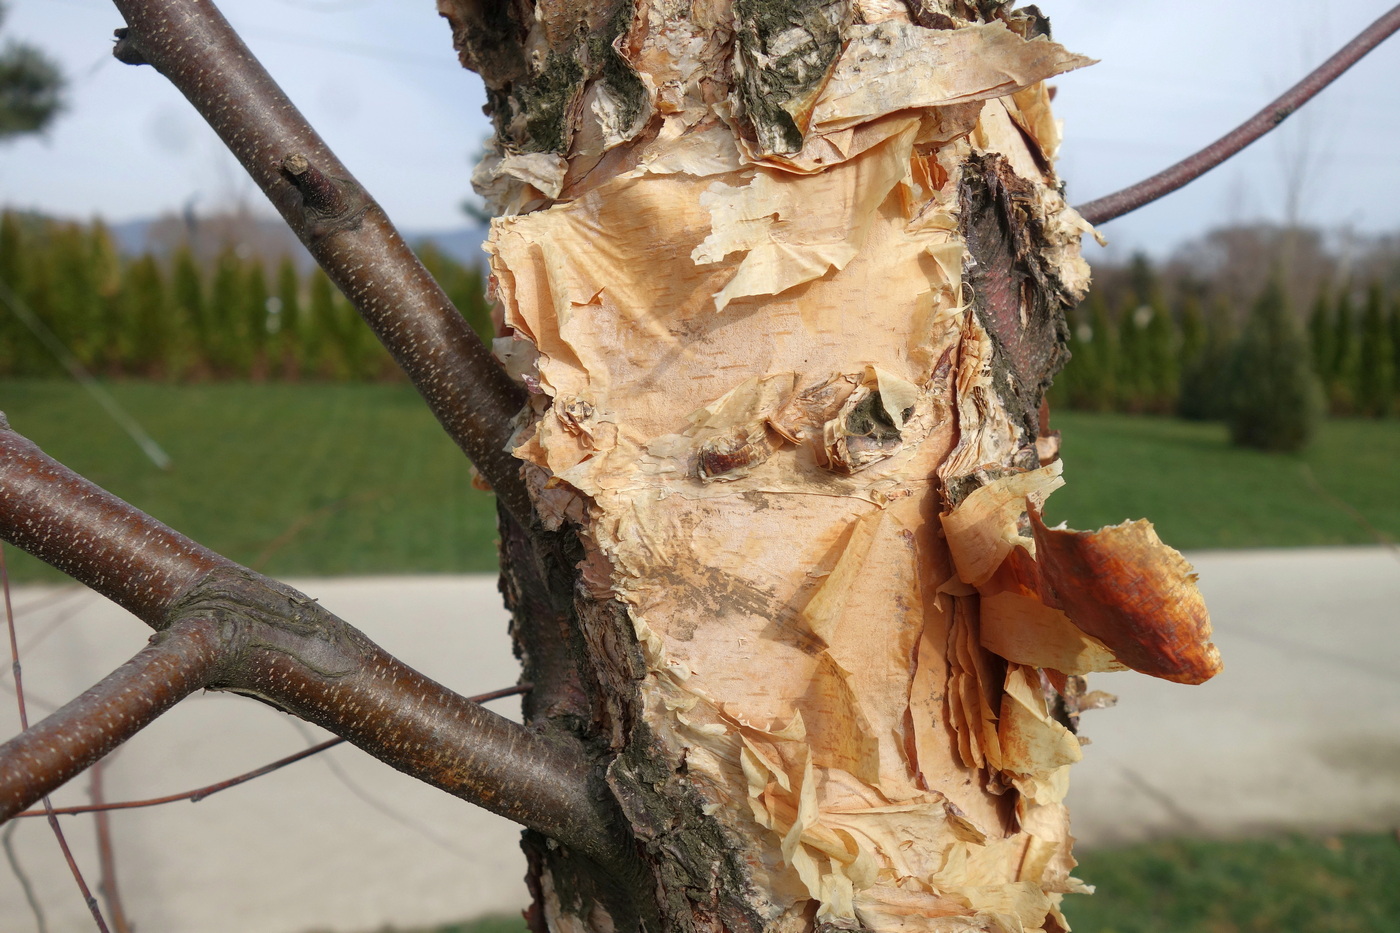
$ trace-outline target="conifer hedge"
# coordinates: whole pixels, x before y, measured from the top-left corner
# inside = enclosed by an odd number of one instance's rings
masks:
[[[391,381],[401,379],[397,367],[319,269],[303,269],[285,255],[269,261],[230,249],[203,263],[185,247],[165,256],[122,257],[106,226],[64,223],[6,211],[0,215],[0,283],[27,305],[84,367],[100,376],[184,381],[263,380]],[[1226,420],[1237,397],[1241,343],[1259,339],[1257,323],[1240,332],[1243,313],[1207,282],[1194,282],[1170,299],[1149,259],[1138,255],[1121,273],[1125,286],[1113,303],[1097,288],[1068,316],[1071,358],[1051,389],[1052,406],[1085,410],[1167,414],[1193,419]],[[1273,353],[1302,353],[1300,364],[1317,379],[1331,413],[1377,417],[1400,415],[1400,297],[1379,281],[1323,284],[1306,309],[1305,327],[1289,312],[1297,337],[1275,347]],[[0,302],[0,377],[66,377],[66,370],[53,351]],[[424,263],[483,340],[490,341],[492,329],[481,270],[455,261],[430,245],[419,251]]]
[[[0,294],[20,300],[85,368],[98,376],[186,381],[229,380],[399,381],[397,367],[354,311],[319,269],[300,270],[289,256],[270,261],[229,248],[211,262],[201,263],[184,247],[165,257],[122,257],[105,225],[64,223],[8,211],[0,215],[0,283],[9,289]],[[0,378],[67,378],[64,362],[0,299]],[[491,326],[482,273],[429,248],[423,258],[475,331],[489,341]]]

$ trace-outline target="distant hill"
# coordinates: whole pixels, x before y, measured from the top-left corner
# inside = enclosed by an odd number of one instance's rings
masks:
[[[160,256],[167,255],[183,245],[190,245],[198,256],[211,259],[230,246],[243,255],[259,254],[272,261],[279,261],[283,255],[290,255],[303,270],[314,264],[310,255],[280,219],[242,212],[216,215],[172,215],[127,221],[108,225],[120,250],[127,255],[150,253]],[[415,250],[430,243],[447,256],[463,264],[484,266],[486,257],[481,248],[488,232],[485,224],[469,224],[457,229],[433,231],[402,230],[404,237]]]

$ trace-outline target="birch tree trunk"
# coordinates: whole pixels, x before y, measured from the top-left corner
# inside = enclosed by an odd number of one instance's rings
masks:
[[[591,744],[601,777],[596,792],[618,800],[638,860],[610,872],[538,835],[527,834],[537,931],[1065,930],[1059,899],[1077,889],[1064,796],[1078,710],[1096,702],[1078,675],[1125,666],[1190,683],[1220,667],[1188,566],[1141,522],[1087,534],[1045,528],[1037,506],[1059,483],[1058,439],[1044,424],[1041,396],[1066,356],[1064,314],[1089,284],[1078,241],[1089,228],[1062,198],[1053,165],[1059,137],[1045,80],[1090,62],[1055,43],[1040,11],[984,0],[590,0],[439,0],[466,64],[485,78],[497,139],[474,179],[497,213],[488,248],[503,325],[496,351],[532,399],[514,442],[540,523],[528,530],[504,521],[505,588],[532,693],[526,716],[567,726]]]

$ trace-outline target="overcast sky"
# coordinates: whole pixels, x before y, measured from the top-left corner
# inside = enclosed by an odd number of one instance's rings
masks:
[[[1061,167],[1072,203],[1083,202],[1145,177],[1230,130],[1389,8],[1389,0],[1136,0],[1040,0],[1059,42],[1102,62],[1058,80],[1057,113],[1066,122]],[[286,91],[401,226],[421,231],[462,226],[459,203],[469,190],[470,161],[489,129],[481,110],[484,96],[478,79],[457,65],[448,29],[430,0],[227,0],[221,7]],[[3,34],[39,44],[60,60],[70,79],[70,109],[45,137],[0,147],[0,203],[79,218],[97,214],[115,222],[192,205],[204,213],[242,202],[261,206],[261,197],[186,102],[153,69],[124,66],[110,58],[111,32],[122,20],[107,0],[12,0]],[[1372,232],[1400,230],[1400,112],[1387,88],[1400,87],[1399,37],[1384,45],[1273,135],[1178,195],[1104,227],[1116,251],[1143,248],[1159,254],[1214,225],[1260,219],[1283,220],[1291,212],[1306,223]],[[416,170],[401,171],[409,152]]]

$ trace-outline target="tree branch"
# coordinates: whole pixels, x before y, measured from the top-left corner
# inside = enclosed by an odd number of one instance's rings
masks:
[[[230,149],[409,376],[444,428],[495,490],[510,512],[528,526],[532,512],[516,460],[504,449],[524,396],[484,347],[381,210],[330,151],[209,0],[113,0],[129,26],[118,31],[115,57],[130,64],[151,64],[184,94]]]
[[[15,814],[15,818],[38,817],[49,815],[72,815],[88,813],[103,813],[118,810],[147,808],[187,800],[195,804],[215,794],[271,773],[345,743],[345,739],[337,737],[315,745],[234,777],[191,790],[152,798],[111,803],[106,802],[64,807],[56,807],[47,812],[43,810],[28,810]],[[468,697],[471,702],[481,703],[507,696],[519,695],[529,691],[533,684],[520,684],[515,686]]]
[[[3,745],[0,750],[0,821],[7,820],[94,764],[186,696],[204,686],[224,655],[218,627],[207,619],[183,621],[154,636],[148,646],[85,693]]]
[[[122,606],[158,630],[165,628],[170,604],[216,566],[232,566],[232,562],[181,535],[53,460],[26,438],[13,431],[0,412],[0,533],[5,539]]]
[[[1175,191],[1217,166],[1269,132],[1378,45],[1400,28],[1400,6],[1396,6],[1369,26],[1354,39],[1301,81],[1229,134],[1160,173],[1134,185],[1075,208],[1090,224],[1099,225],[1119,217]]]
[[[588,754],[573,736],[534,731],[496,715],[408,667],[302,593],[213,554],[56,463],[0,420],[0,536],[94,586],[159,630],[174,631],[193,624],[217,635],[220,648],[214,669],[173,666],[171,693],[206,686],[250,695],[330,730],[395,768],[608,863],[619,856],[608,795],[595,787]],[[13,814],[105,753],[165,707],[156,686],[151,696],[113,699],[145,680],[142,671],[174,651],[159,641],[95,689],[5,746],[5,781],[0,783],[0,819]]]

